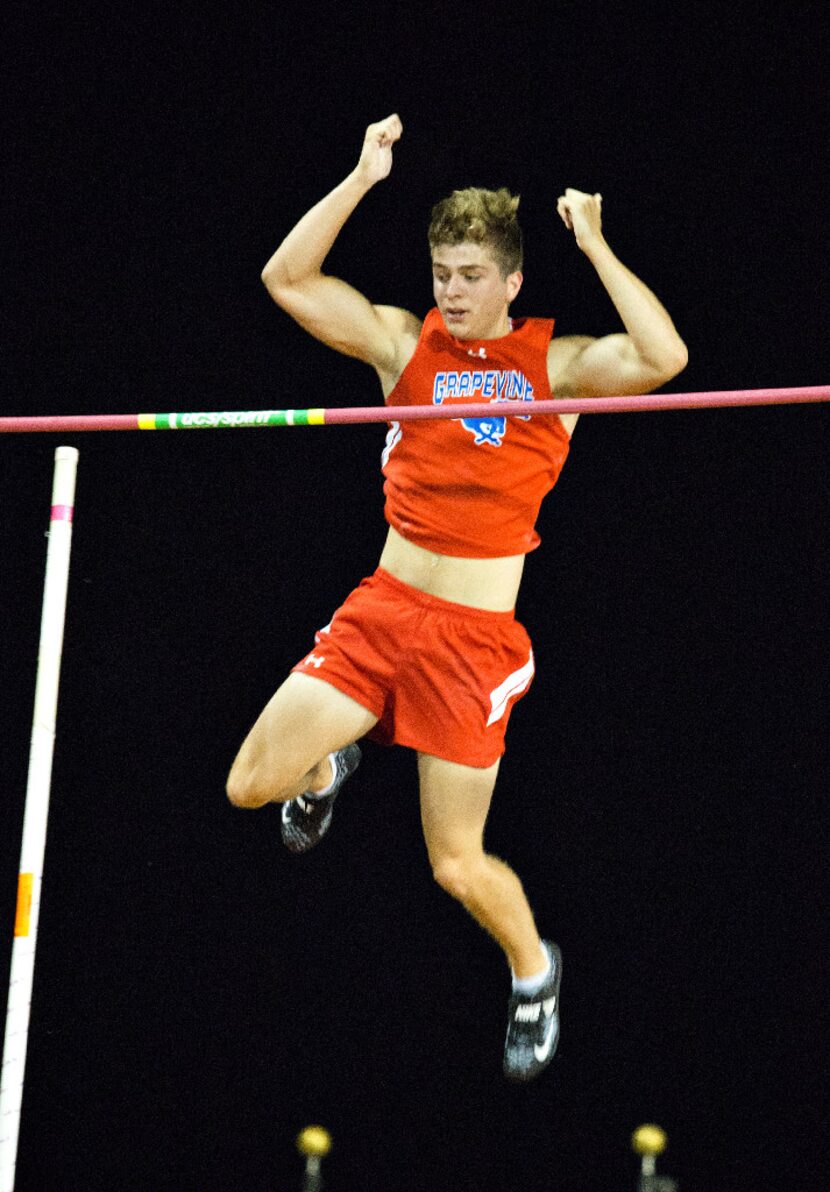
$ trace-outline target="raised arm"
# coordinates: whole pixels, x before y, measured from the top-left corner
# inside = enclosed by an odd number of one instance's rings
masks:
[[[389,175],[392,165],[392,146],[401,136],[402,126],[397,114],[368,127],[357,166],[339,185],[309,211],[291,231],[265,266],[261,277],[274,301],[315,337],[335,349],[373,365],[380,373],[395,373],[403,336],[412,333],[413,316],[395,308],[372,305],[360,292],[341,280],[323,273],[322,266],[341,229],[359,202],[376,183]]]
[[[648,287],[616,257],[602,234],[601,219],[602,196],[568,189],[558,202],[558,212],[566,226],[573,231],[577,244],[592,263],[621,318],[626,332],[600,337],[567,337],[552,341],[551,362],[552,385],[555,377],[557,392],[574,396],[626,395],[648,392],[671,380],[687,365],[688,352],[668,313]]]

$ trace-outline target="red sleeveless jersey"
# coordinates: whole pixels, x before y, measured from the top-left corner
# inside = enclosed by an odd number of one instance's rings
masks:
[[[414,354],[387,399],[387,405],[444,405],[481,403],[482,418],[391,422],[383,457],[385,518],[405,539],[436,553],[465,557],[486,558],[528,553],[540,544],[535,524],[542,500],[556,482],[569,450],[569,437],[558,416],[498,417],[499,401],[532,401],[552,398],[547,372],[547,351],[553,329],[553,319],[516,319],[508,336],[478,341],[456,339],[447,329],[436,307],[426,316]]]

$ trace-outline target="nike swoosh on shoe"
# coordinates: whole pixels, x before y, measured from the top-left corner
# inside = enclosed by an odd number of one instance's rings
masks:
[[[548,1057],[552,1049],[557,1027],[557,1016],[553,1013],[542,1044],[534,1044],[534,1054],[536,1059],[539,1063],[543,1063]]]

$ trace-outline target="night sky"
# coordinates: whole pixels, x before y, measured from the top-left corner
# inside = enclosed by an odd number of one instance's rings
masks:
[[[567,465],[538,522],[543,546],[528,561],[518,612],[534,641],[538,677],[512,716],[487,842],[521,874],[541,930],[564,950],[560,1054],[538,1083],[513,1088],[500,1075],[508,980],[500,950],[432,880],[420,834],[413,754],[371,746],[337,806],[332,835],[308,858],[284,852],[275,808],[245,814],[226,803],[223,782],[237,748],[260,709],[351,588],[375,567],[385,532],[379,464],[383,426],[171,434],[5,435],[0,443],[0,923],[0,1006],[5,1003],[30,734],[53,453],[60,442],[80,448],[73,552],[17,1192],[300,1192],[302,1165],[293,1138],[310,1121],[330,1128],[335,1146],[323,1169],[330,1192],[635,1192],[638,1168],[628,1138],[639,1122],[658,1121],[670,1138],[659,1167],[688,1192],[761,1192],[820,1187],[827,842],[827,405],[582,417]],[[554,210],[565,186],[600,192],[609,244],[666,304],[689,348],[691,362],[669,391],[829,384],[827,8],[807,2],[744,20],[728,6],[528,7],[205,5],[175,6],[9,5],[1,28],[2,414],[117,413],[373,404],[382,398],[373,371],[314,342],[271,303],[259,279],[263,264],[295,221],[354,166],[367,124],[397,110],[405,126],[392,173],[353,214],[327,264],[374,300],[424,313],[432,303],[425,229],[432,204],[456,186],[507,186],[522,195],[526,281],[512,313],[555,316],[559,334],[616,332],[619,317]]]

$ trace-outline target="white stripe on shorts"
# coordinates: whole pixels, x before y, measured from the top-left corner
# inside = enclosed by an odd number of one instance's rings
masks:
[[[488,727],[497,721],[505,714],[509,700],[526,690],[535,672],[533,653],[531,649],[527,663],[517,670],[513,672],[497,687],[490,693],[491,711],[487,723]]]
[[[390,425],[385,442],[385,446],[382,453],[381,462],[382,467],[385,467],[393,450],[402,437],[402,429],[399,422],[393,420]]]

